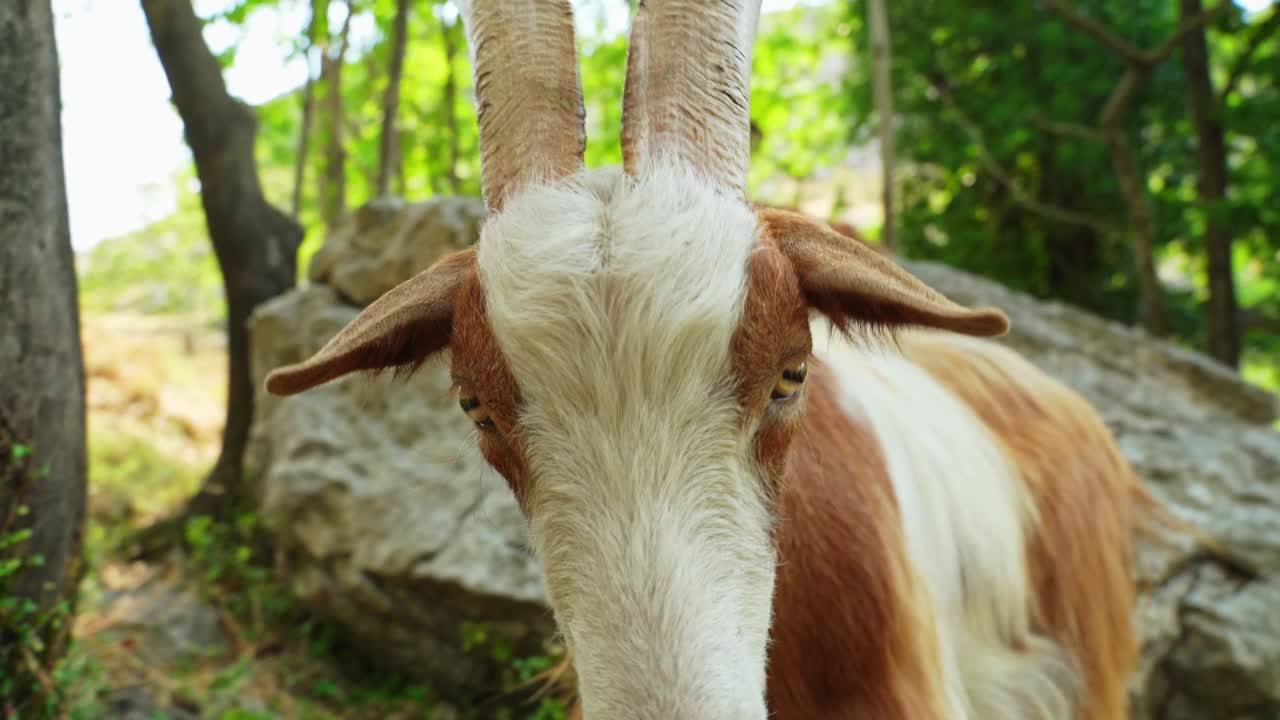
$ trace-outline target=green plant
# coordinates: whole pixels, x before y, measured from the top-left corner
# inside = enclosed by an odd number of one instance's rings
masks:
[[[14,442],[9,444],[0,460],[10,466],[1,475],[18,478],[12,497],[16,499],[0,516],[0,709],[8,716],[20,707],[33,717],[54,717],[62,713],[65,703],[65,693],[55,677],[59,647],[69,640],[73,604],[71,599],[64,598],[45,606],[30,596],[30,591],[20,593],[20,582],[25,572],[44,566],[44,556],[26,549],[33,532],[27,525],[31,507],[22,502],[33,484],[48,476],[49,464],[34,465],[33,449],[27,444]]]
[[[527,720],[562,720],[568,716],[574,690],[571,679],[558,669],[564,660],[564,649],[558,645],[550,645],[543,654],[521,655],[516,652],[509,637],[486,623],[464,620],[460,625],[461,649],[465,652],[485,652],[500,670],[500,695],[511,699],[511,703],[493,710],[493,717]]]
[[[274,576],[267,557],[268,541],[255,513],[242,511],[229,523],[215,522],[210,516],[197,516],[188,520],[184,527],[184,536],[189,552],[189,561],[200,592],[207,599],[239,621],[248,641],[259,639],[274,625],[281,623],[296,610],[287,590]]]

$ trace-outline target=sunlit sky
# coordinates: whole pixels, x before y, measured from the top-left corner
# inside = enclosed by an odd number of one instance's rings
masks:
[[[81,252],[104,238],[124,234],[173,211],[176,204],[173,176],[190,161],[183,139],[181,122],[169,103],[168,82],[153,50],[139,0],[53,0],[61,73],[64,148],[73,246]],[[231,93],[251,104],[259,104],[303,83],[306,73],[302,59],[288,59],[285,38],[302,36],[307,18],[304,2],[280,2],[279,7],[256,10],[241,29],[222,22],[206,28],[206,39],[216,53],[239,41],[235,64],[224,74]],[[625,3],[607,2],[606,32],[621,32],[627,24]],[[196,12],[207,17],[233,4],[232,0],[195,0]],[[353,24],[353,44],[360,48],[372,35],[371,23]],[[764,0],[765,13],[793,6],[799,0]],[[1254,10],[1266,7],[1272,0],[1243,0],[1241,4]],[[342,3],[333,3],[333,10],[340,20]]]

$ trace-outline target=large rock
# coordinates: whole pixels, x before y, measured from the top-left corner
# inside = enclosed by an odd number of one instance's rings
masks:
[[[311,280],[334,288],[348,301],[362,306],[370,303],[391,288],[430,266],[438,258],[450,252],[464,248],[475,241],[485,217],[484,205],[470,198],[440,198],[427,203],[407,204],[402,199],[387,197],[373,201],[350,214],[325,240],[325,245],[310,259],[309,274]]]
[[[261,478],[263,513],[287,548],[298,596],[343,621],[374,658],[425,678],[463,703],[493,689],[498,681],[491,653],[467,647],[478,623],[523,651],[534,652],[552,628],[536,563],[526,550],[524,522],[504,485],[471,448],[469,423],[453,404],[445,363],[434,363],[410,380],[349,378],[284,401],[260,393],[252,458]],[[1138,574],[1145,591],[1135,619],[1144,641],[1143,665],[1132,683],[1135,718],[1165,720],[1259,719],[1280,717],[1280,434],[1267,425],[1280,413],[1280,402],[1209,360],[1062,305],[1040,302],[987,281],[937,265],[909,261],[910,270],[959,302],[1000,306],[1012,317],[1014,330],[1005,340],[1099,406],[1129,460],[1156,495],[1221,543],[1211,552],[1184,537],[1142,543]],[[484,212],[478,200],[452,199],[407,206],[391,202],[364,209],[334,234],[312,270],[313,283],[262,308],[252,320],[254,373],[257,384],[273,366],[302,359],[321,346],[363,305],[431,263],[437,256],[473,241]]]

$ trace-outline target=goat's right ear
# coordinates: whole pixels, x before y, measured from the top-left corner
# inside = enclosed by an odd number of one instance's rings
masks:
[[[293,395],[353,372],[417,366],[449,345],[452,329],[455,299],[464,280],[475,270],[475,249],[469,248],[444,257],[428,269],[392,289],[366,308],[312,357],[299,363],[275,369],[266,378],[266,390],[275,395]]]
[[[798,213],[778,210],[763,210],[758,216],[776,242],[779,251],[790,260],[809,305],[827,315],[837,327],[847,332],[856,325],[891,330],[907,326],[928,327],[967,335],[987,337],[1003,335],[1009,328],[1009,321],[1003,312],[993,308],[970,309],[956,304],[912,275],[889,258],[855,238],[837,232],[826,224]]]

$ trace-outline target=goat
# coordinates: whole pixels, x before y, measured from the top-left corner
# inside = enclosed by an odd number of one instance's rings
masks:
[[[462,409],[476,425],[479,451],[509,485],[524,512],[555,616],[574,661],[585,718],[658,720],[1065,718],[1117,720],[1125,715],[1124,682],[1135,662],[1131,533],[1147,497],[1093,408],[992,338],[1008,331],[1000,310],[958,306],[870,248],[802,214],[752,206],[747,199],[750,65],[760,0],[641,0],[631,30],[624,98],[621,168],[584,169],[584,118],[569,0],[460,2],[474,65],[484,196],[489,215],[476,246],[451,255],[377,299],[310,359],[271,372],[266,389],[287,396],[357,371],[411,370],[448,349]]]

